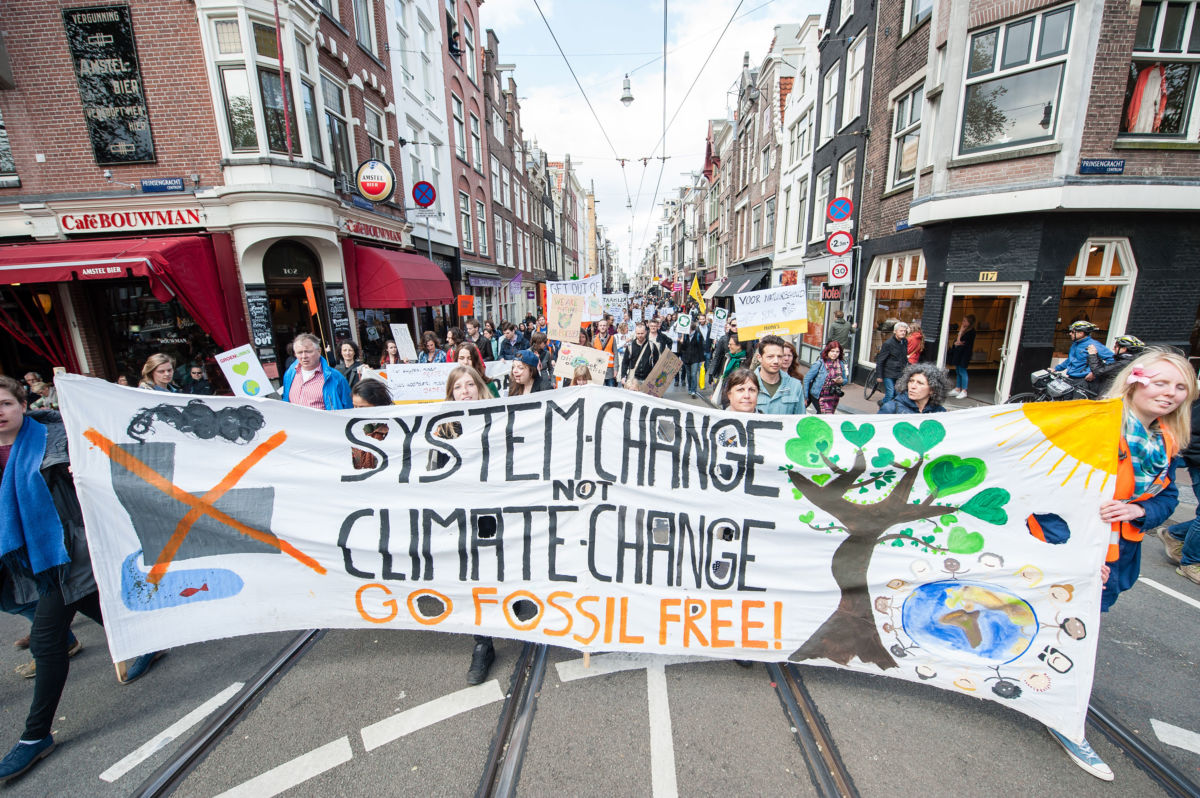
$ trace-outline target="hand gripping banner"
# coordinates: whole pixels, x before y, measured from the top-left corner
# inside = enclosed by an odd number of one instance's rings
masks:
[[[314,627],[424,629],[515,638],[593,651],[640,651],[838,666],[916,681],[1006,704],[1075,738],[1081,738],[1094,667],[1099,618],[1100,570],[1109,534],[1097,506],[1114,489],[1121,410],[1119,402],[1068,402],[980,408],[932,416],[769,416],[703,410],[617,389],[589,385],[511,399],[321,412],[282,403],[153,393],[65,375],[58,382],[112,656],[119,660],[152,650],[235,635]]]

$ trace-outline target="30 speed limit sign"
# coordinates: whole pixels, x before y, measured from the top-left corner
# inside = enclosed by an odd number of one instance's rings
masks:
[[[846,285],[851,283],[851,270],[848,262],[839,260],[830,265],[828,285]]]

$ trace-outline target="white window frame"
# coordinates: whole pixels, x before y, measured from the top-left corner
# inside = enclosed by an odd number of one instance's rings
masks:
[[[368,150],[372,157],[382,161],[390,165],[390,143],[387,128],[387,121],[385,113],[364,100],[364,122],[363,127],[368,139]],[[378,132],[372,130],[373,115],[378,120],[379,126]],[[377,150],[381,155],[376,155]]]
[[[1192,39],[1200,41],[1200,2],[1193,1],[1188,5],[1181,33],[1181,45],[1179,50],[1163,49],[1161,42],[1166,15],[1162,13],[1164,3],[1155,4],[1144,0],[1141,6],[1141,14],[1152,7],[1156,10],[1151,38],[1152,47],[1138,49],[1136,39],[1131,59],[1131,71],[1135,62],[1152,63],[1156,66],[1163,65],[1189,65],[1192,72],[1191,91],[1186,111],[1187,124],[1182,133],[1118,132],[1120,139],[1144,139],[1152,141],[1196,141],[1200,134],[1200,109],[1197,104],[1200,93],[1200,51],[1191,51]],[[1127,105],[1123,98],[1121,119],[1123,128],[1126,120]]]
[[[466,110],[462,99],[451,91],[452,123],[455,144],[455,155],[464,161],[469,163],[468,145],[466,131]]]
[[[463,53],[467,61],[466,71],[469,78],[473,83],[478,84],[477,66],[475,54],[476,50],[474,27],[466,17],[462,18],[463,28],[463,35],[460,37],[464,45]]]
[[[478,254],[485,257],[489,255],[490,226],[487,219],[486,201],[475,198],[475,204],[476,218],[479,225],[480,234],[479,237],[479,250]]]
[[[1052,142],[1057,140],[1072,41],[1078,23],[1073,5],[1064,5],[1009,20],[977,30],[969,32],[963,66],[964,84],[955,131],[955,151],[960,157]],[[964,140],[968,93],[974,87],[998,80],[1028,74],[1060,65],[1059,84],[1050,108],[1051,116],[1045,135],[1006,141],[1002,138],[991,144],[984,144],[964,149]],[[1041,34],[1045,17],[1065,10],[1071,15],[1068,25],[1066,49],[1051,55],[1039,56]],[[1010,31],[1032,20],[1033,24],[1030,34],[1029,52],[1026,60],[1022,63],[1007,67],[1002,64]],[[972,57],[975,41],[994,34],[996,38],[991,68],[972,74]]]
[[[473,231],[473,216],[471,210],[471,199],[468,193],[460,190],[458,193],[458,199],[461,233],[461,243],[464,250],[470,252],[474,252]]]
[[[476,170],[482,172],[483,167],[482,150],[482,135],[480,119],[474,112],[470,112],[470,140],[472,164]]]
[[[892,130],[887,184],[888,190],[913,183],[920,168],[920,137],[924,100],[924,83],[921,82],[897,98],[892,105]],[[903,146],[906,139],[914,134],[917,138],[912,174],[901,179],[898,175],[898,171],[902,162]]]
[[[798,180],[797,201],[797,216],[796,241],[797,245],[804,245],[806,241],[805,235],[807,231],[808,221],[808,196],[809,182],[807,176]]]
[[[355,166],[356,151],[351,133],[349,99],[345,85],[326,73],[321,73],[321,91],[319,95],[323,114],[324,129],[330,140],[330,167],[348,183],[351,179]],[[346,172],[337,172],[337,151],[331,126],[330,117],[340,122],[346,148],[347,161],[344,165]],[[324,102],[324,95],[326,82],[339,92],[344,110],[340,112],[332,109]],[[349,191],[348,185],[342,188]]]
[[[504,260],[503,233],[503,219],[498,215],[493,215],[494,230],[495,236],[495,259],[497,264],[502,265],[507,265]]]
[[[821,105],[820,134],[820,141],[817,147],[822,147],[832,139],[836,131],[838,110],[837,106],[838,94],[840,87],[840,60],[832,65],[823,78],[823,89]]]
[[[811,219],[809,243],[819,241],[824,231],[825,208],[831,200],[830,191],[833,171],[832,167],[828,167],[818,174],[814,183],[813,205],[810,211]]]
[[[773,196],[764,200],[763,205],[763,246],[774,246],[775,240],[775,227],[777,223],[776,214],[776,198]]]
[[[902,25],[902,35],[906,35],[931,18],[933,4],[933,0],[906,0]]]
[[[840,0],[839,15],[839,20],[838,27],[839,29],[846,24],[853,14],[855,0]]]
[[[1063,282],[1063,286],[1096,285],[1112,285],[1117,287],[1112,316],[1109,327],[1106,344],[1111,348],[1116,337],[1125,334],[1138,272],[1137,266],[1129,239],[1121,237],[1103,238],[1098,237],[1086,240],[1078,253],[1074,272],[1066,272]],[[1087,264],[1092,247],[1103,247],[1101,274],[1093,276],[1086,275]],[[1111,273],[1114,255],[1118,255],[1123,273],[1114,277]]]
[[[839,159],[837,165],[837,179],[835,197],[847,197],[853,201],[856,179],[855,173],[857,165],[857,149],[852,149]]]
[[[864,320],[869,314],[873,320],[877,292],[884,290],[927,289],[926,269],[927,265],[922,250],[876,255],[864,286]],[[860,365],[869,366],[873,364],[872,337],[870,330],[871,322],[864,322],[864,334],[859,336],[858,361]],[[911,257],[919,258],[914,280],[911,272]]]
[[[374,3],[370,0],[355,0],[352,4],[355,20],[355,38],[358,44],[373,55],[378,55],[378,48],[374,16]],[[364,5],[366,10],[365,19],[361,13],[364,9],[360,8],[360,4]],[[362,40],[365,35],[367,40]]]
[[[784,190],[784,198],[783,211],[779,223],[780,225],[778,238],[780,250],[788,248],[788,234],[790,223],[792,186],[787,186]]]
[[[860,116],[864,90],[864,75],[867,37],[863,31],[856,38],[853,44],[847,49],[846,60],[846,82],[842,107],[841,128],[845,127]]]

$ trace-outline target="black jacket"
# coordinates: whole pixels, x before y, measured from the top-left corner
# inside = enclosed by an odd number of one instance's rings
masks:
[[[705,358],[703,337],[696,329],[680,337],[678,351],[678,355],[684,364],[689,365],[702,362]]]
[[[660,357],[663,350],[660,345],[648,338],[645,344],[639,344],[635,338],[627,344],[624,358],[621,365],[620,375],[622,380],[629,376],[631,372],[635,379],[642,380],[646,379]],[[647,350],[642,357],[643,349]]]
[[[876,378],[891,379],[897,379],[908,364],[907,355],[907,342],[892,335],[883,344],[876,358]]]
[[[1112,363],[1105,363],[1098,354],[1087,354],[1087,364],[1095,379],[1091,384],[1097,395],[1102,397],[1106,394],[1118,372],[1138,356],[1128,352],[1114,356]]]
[[[914,402],[905,394],[897,393],[892,399],[882,404],[879,413],[884,414],[916,414],[921,413]],[[923,412],[925,414],[947,412],[945,406],[928,403]]]

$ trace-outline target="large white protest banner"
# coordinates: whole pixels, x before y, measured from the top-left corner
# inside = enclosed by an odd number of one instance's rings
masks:
[[[555,377],[563,379],[572,379],[576,366],[583,366],[587,367],[591,375],[592,382],[599,385],[604,383],[610,356],[607,352],[580,344],[564,343],[560,349],[556,361],[554,372]]]
[[[582,321],[596,321],[603,317],[603,299],[601,278],[599,274],[576,280],[554,281],[547,281],[546,286],[547,296],[556,295],[572,295],[584,297],[584,316]]]
[[[234,635],[309,628],[419,629],[509,637],[581,649],[676,654],[834,665],[915,681],[1004,704],[1081,739],[1095,662],[1102,561],[1110,538],[1097,507],[1114,489],[1121,415],[1120,402],[1063,402],[975,408],[936,416],[774,416],[721,412],[608,388],[568,389],[498,400],[323,412],[284,403],[129,391],[94,379],[65,374],[57,381],[113,658]]]
[[[386,366],[387,384],[393,401],[399,403],[441,401],[446,397],[446,383],[450,372],[459,364],[455,363],[410,363],[406,364],[390,364]]]
[[[737,317],[739,340],[755,340],[767,335],[791,336],[807,332],[807,298],[803,284],[765,289],[760,291],[736,294],[734,298]]]

